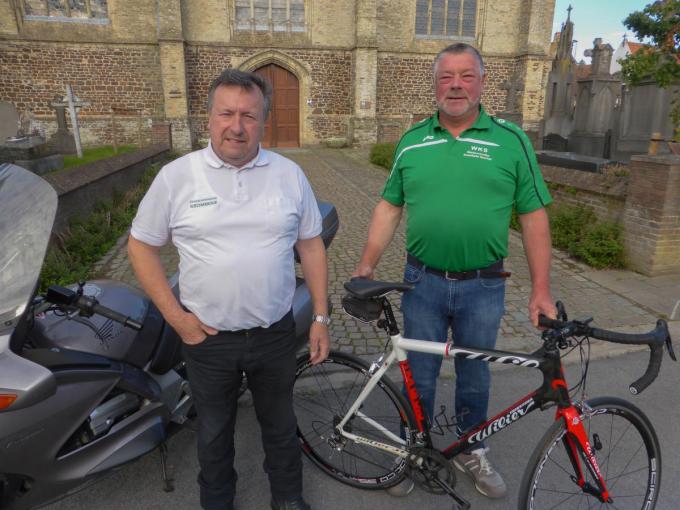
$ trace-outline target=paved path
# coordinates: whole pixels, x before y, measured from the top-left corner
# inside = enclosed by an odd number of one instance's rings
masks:
[[[340,312],[339,301],[343,293],[342,284],[352,272],[362,249],[371,213],[386,175],[385,170],[366,163],[366,152],[361,150],[298,149],[283,152],[303,167],[319,199],[335,203],[341,219],[340,229],[329,251],[330,271],[330,292],[335,305],[332,339],[334,347],[364,355],[381,350],[383,336],[371,326],[361,325]],[[658,315],[671,316],[680,296],[680,276],[649,278],[626,271],[592,271],[556,251],[552,277],[554,298],[563,300],[572,316],[592,314],[601,327],[640,330],[651,329]],[[184,430],[169,442],[171,469],[177,491],[165,494],[160,487],[158,457],[155,452],[113,473],[95,486],[61,502],[48,506],[49,510],[98,509],[105,510],[180,509],[197,508],[198,491],[195,479],[198,470],[195,451],[195,438],[191,430]],[[659,380],[640,396],[634,397],[627,393],[627,385],[642,374],[647,358],[646,352],[614,357],[622,351],[609,343],[593,347],[593,357],[608,358],[590,365],[589,395],[613,394],[632,400],[648,414],[655,425],[664,453],[664,474],[658,510],[673,510],[680,499],[680,462],[675,454],[680,444],[677,435],[678,386],[680,382],[678,366],[665,359]],[[479,496],[465,477],[459,479],[460,492],[473,503],[473,508],[495,510],[514,508],[520,480],[530,454],[552,419],[553,412],[531,414],[526,421],[491,439],[492,457],[508,483],[509,495],[505,500],[493,501]],[[374,509],[379,510],[447,509],[451,507],[449,500],[417,490],[408,498],[391,498],[381,491],[365,491],[350,488],[330,479],[305,460],[305,495],[316,510]],[[240,402],[237,428],[239,484],[236,502],[240,510],[267,510],[269,498],[266,479],[261,467],[263,459],[251,400],[245,397]],[[538,346],[538,335],[528,323],[526,308],[530,283],[519,237],[511,235],[507,266],[514,274],[507,282],[506,309],[499,346],[511,350],[532,350]],[[490,408],[498,410],[540,384],[538,371],[517,372],[507,367],[495,368]],[[383,279],[400,279],[404,256],[404,232],[400,229],[381,263],[378,276]],[[102,264],[101,274],[135,284],[122,241]],[[445,372],[440,381],[439,404],[452,394],[453,377]],[[176,266],[176,253],[166,248],[163,257],[171,273]],[[671,325],[677,348],[680,337],[680,310]],[[566,366],[568,380],[577,381],[580,367],[576,363]]]
[[[341,311],[340,300],[344,292],[342,285],[350,276],[358,260],[365,241],[370,218],[387,174],[383,168],[369,164],[366,149],[339,150],[315,148],[311,149],[289,149],[280,152],[299,163],[308,177],[318,198],[335,204],[340,218],[340,228],[329,250],[329,291],[334,308],[331,332],[333,347],[360,355],[373,354],[384,347],[384,334],[370,325],[361,324]],[[564,302],[571,317],[593,316],[599,327],[641,331],[651,329],[657,316],[670,316],[676,303],[680,298],[680,276],[649,278],[627,271],[594,271],[555,250],[552,274],[553,297]],[[529,353],[538,346],[538,334],[529,322],[526,309],[530,288],[530,278],[519,235],[513,231],[509,240],[509,256],[505,265],[513,274],[507,283],[505,316],[502,322],[498,348]],[[404,261],[405,234],[403,220],[394,240],[384,255],[378,268],[377,277],[384,280],[401,280]],[[126,256],[122,242],[103,265],[102,274],[137,285]],[[594,356],[605,356],[623,352],[631,348],[608,344],[594,345]],[[171,244],[161,253],[170,275],[177,267],[177,256]],[[680,320],[680,309],[675,318]],[[393,304],[399,304],[396,295]]]

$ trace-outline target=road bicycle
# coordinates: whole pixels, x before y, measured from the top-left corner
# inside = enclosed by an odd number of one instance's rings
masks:
[[[298,357],[294,395],[294,403],[298,424],[298,435],[304,453],[316,466],[332,477],[351,486],[370,489],[384,489],[397,484],[408,475],[424,490],[449,495],[454,501],[454,509],[466,509],[471,506],[455,489],[456,478],[450,459],[515,423],[533,411],[556,407],[555,421],[546,432],[531,456],[521,484],[518,509],[599,507],[653,509],[657,501],[661,476],[660,446],[652,424],[639,408],[620,398],[603,397],[583,401],[588,367],[590,338],[625,344],[647,344],[652,352],[645,374],[629,386],[633,395],[642,392],[658,375],[665,345],[671,358],[675,359],[666,321],[658,320],[655,330],[642,334],[626,334],[590,327],[591,319],[569,320],[563,306],[558,302],[558,320],[541,319],[543,346],[531,354],[461,347],[452,344],[402,338],[387,294],[393,291],[406,291],[413,288],[412,284],[383,282],[356,278],[344,284],[348,293],[342,300],[344,311],[363,322],[375,321],[391,337],[382,356],[372,364],[350,354],[332,351],[323,363],[311,365],[307,356]],[[544,382],[538,388],[442,449],[433,447],[432,435],[443,426],[436,416],[431,424],[423,409],[406,358],[408,350],[541,370]],[[561,354],[580,349],[582,373],[577,385],[569,389],[564,376]],[[385,373],[396,361],[404,382],[406,398],[388,378]]]

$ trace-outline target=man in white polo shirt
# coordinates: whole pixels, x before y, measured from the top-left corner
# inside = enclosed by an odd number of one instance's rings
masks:
[[[129,258],[142,287],[183,340],[183,351],[199,421],[198,440],[200,503],[205,510],[232,510],[237,476],[233,466],[237,395],[242,372],[246,373],[262,435],[265,457],[264,467],[269,477],[273,510],[310,510],[302,495],[302,467],[292,403],[295,362],[295,328],[291,309],[295,285],[293,246],[297,248],[312,297],[315,318],[310,331],[310,358],[316,364],[328,355],[327,264],[321,234],[321,218],[313,192],[301,169],[294,162],[259,147],[271,99],[270,85],[256,75],[228,69],[212,82],[208,97],[210,146],[175,160],[161,170],[140,205],[128,243]],[[158,251],[169,239],[178,248],[181,304],[174,298],[165,277]]]

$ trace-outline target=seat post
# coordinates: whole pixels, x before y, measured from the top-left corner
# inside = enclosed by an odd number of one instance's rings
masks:
[[[389,335],[392,336],[399,335],[400,331],[389,300],[385,296],[382,299],[383,312],[384,311],[387,329]]]

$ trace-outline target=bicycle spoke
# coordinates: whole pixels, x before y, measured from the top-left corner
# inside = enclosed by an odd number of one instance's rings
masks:
[[[658,488],[650,483],[650,459],[659,457],[658,442],[641,411],[628,402],[614,398],[601,398],[589,402],[594,412],[584,414],[583,423],[593,450],[594,458],[605,482],[612,502],[602,501],[595,495],[574,485],[574,474],[570,459],[570,451],[565,440],[567,432],[564,423],[557,422],[545,436],[530,461],[532,468],[524,478],[520,495],[520,506],[540,510],[559,507],[572,509],[599,508],[618,508],[628,510],[638,510],[646,508],[658,498]],[[581,463],[586,483],[597,491],[599,486],[599,477],[585,452],[576,443],[577,461]],[[660,474],[660,463],[656,469],[658,478]],[[617,489],[621,490],[622,494],[617,494]],[[574,496],[582,498],[577,501]]]
[[[298,424],[298,434],[303,445],[303,453],[328,474],[345,483],[356,486],[369,486],[373,488],[394,484],[403,473],[403,464],[395,463],[397,455],[360,441],[356,442],[338,432],[337,425],[346,415],[369,380],[367,364],[349,355],[332,352],[327,362],[317,366],[306,364],[299,366],[294,394],[294,402]],[[407,433],[406,441],[398,440],[402,426],[407,431],[413,426],[404,420],[408,416],[403,397],[389,381],[385,380],[375,386],[365,397],[355,414],[344,424],[344,432],[367,440],[379,442],[401,449],[409,446],[411,436]]]

